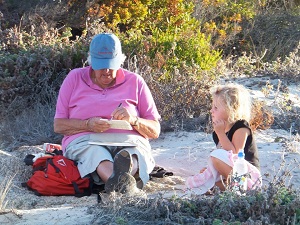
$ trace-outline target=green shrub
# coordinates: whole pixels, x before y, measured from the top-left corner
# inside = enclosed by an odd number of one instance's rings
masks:
[[[194,14],[196,18],[200,21],[201,27],[201,31],[207,35],[212,37],[213,45],[217,48],[221,48],[225,50],[224,53],[228,54],[231,49],[227,49],[227,47],[231,47],[231,44],[235,43],[239,33],[243,31],[242,24],[245,21],[252,20],[256,14],[256,11],[258,7],[259,1],[251,1],[239,0],[235,1],[227,0],[215,0],[211,1],[205,0],[196,0],[196,5]]]
[[[145,32],[138,30],[128,30],[126,33],[120,34],[123,44],[124,51],[139,57],[145,56],[149,56],[148,63],[152,66],[161,70],[165,71],[160,80],[169,82],[179,69],[180,73],[187,67],[196,67],[199,71],[191,75],[198,79],[202,79],[201,70],[210,70],[216,67],[217,63],[221,57],[221,51],[212,49],[210,37],[200,32],[199,22],[192,16],[194,7],[193,2],[179,0],[174,2],[170,1],[155,1],[149,6],[150,13],[147,18],[148,24],[143,28]]]
[[[211,43],[215,43],[214,29],[209,32],[203,26],[208,18],[215,18],[220,26],[222,21],[211,15],[220,10],[220,16],[223,9],[220,5],[225,4],[228,15],[233,16],[231,25],[240,24],[239,15],[234,16],[232,10],[236,9],[244,15],[243,19],[251,18],[252,5],[248,10],[242,1],[240,1],[226,5],[226,1],[201,2],[211,9],[216,5],[213,11],[208,11],[197,20],[193,1],[172,0],[156,1],[138,1],[139,6],[144,5],[148,9],[146,14],[141,15],[132,20],[135,24],[126,24],[126,32],[115,31],[122,41],[123,51],[127,56],[124,67],[142,75],[151,89],[162,118],[163,130],[187,129],[208,130],[210,100],[207,94],[207,89],[217,81],[219,77],[223,75],[225,70],[220,59],[223,52],[214,48]],[[23,116],[24,108],[39,112],[34,106],[51,107],[51,113],[55,107],[55,99],[61,83],[68,72],[74,68],[84,66],[91,37],[96,34],[103,32],[113,32],[103,24],[103,20],[99,18],[84,21],[85,17],[79,18],[78,25],[83,29],[81,36],[73,37],[71,26],[53,27],[59,21],[54,21],[58,15],[62,15],[60,23],[68,25],[62,10],[51,17],[51,6],[39,5],[35,11],[24,11],[20,25],[1,30],[0,43],[0,85],[1,121],[11,121],[18,116]],[[236,71],[240,74],[253,76],[262,69],[280,75],[298,74],[298,51],[295,50],[287,57],[267,65],[258,57],[260,49],[256,53],[246,52],[243,57],[233,56],[228,62],[228,69]],[[81,6],[77,11],[89,9],[92,5],[67,1],[71,4],[67,8],[76,10],[76,6]],[[45,137],[55,138],[52,126],[41,126]],[[11,137],[6,140],[21,140],[20,133],[6,132]],[[2,124],[1,129],[9,127],[15,127],[11,123]],[[56,2],[54,6],[63,6],[66,2]],[[259,128],[261,120],[257,120],[254,124]],[[281,17],[286,20],[297,17]],[[130,3],[127,8],[133,7],[134,3]],[[127,4],[124,0],[118,4]],[[36,140],[45,140],[39,136]],[[115,20],[123,24],[122,20]],[[33,132],[29,135],[37,134]],[[261,114],[265,113],[262,109]]]
[[[216,51],[211,49],[210,41],[211,40],[199,31],[194,32],[185,27],[186,29],[181,29],[176,32],[176,28],[171,29],[166,31],[161,31],[158,27],[153,30],[150,42],[150,58],[156,61],[160,61],[161,60],[157,57],[159,54],[163,57],[165,64],[161,67],[167,71],[173,72],[175,68],[181,69],[182,65],[193,66],[198,66],[200,70],[209,70],[215,67],[218,61],[221,57],[221,51]]]

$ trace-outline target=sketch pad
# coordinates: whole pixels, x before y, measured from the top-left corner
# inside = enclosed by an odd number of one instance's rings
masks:
[[[127,142],[103,142],[89,141],[88,144],[96,145],[107,146],[123,146],[132,147],[136,147],[137,145],[133,143]]]
[[[134,129],[132,127],[127,121],[123,120],[114,120],[100,119],[110,124],[111,126],[111,128],[116,129],[130,130]]]

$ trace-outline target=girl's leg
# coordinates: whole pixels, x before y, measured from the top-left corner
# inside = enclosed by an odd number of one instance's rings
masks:
[[[225,178],[227,178],[230,173],[231,173],[232,167],[227,164],[221,160],[217,158],[213,157],[211,157],[211,158],[213,165],[215,168],[220,174],[221,175]]]
[[[219,173],[222,177],[223,178],[223,182],[221,181],[216,182],[216,184],[214,184],[220,188],[220,190],[224,191],[225,189],[225,188],[224,184],[228,184],[229,174],[231,173],[232,169],[232,167],[225,163],[221,160],[217,158],[213,157],[211,157],[212,162],[214,167]]]

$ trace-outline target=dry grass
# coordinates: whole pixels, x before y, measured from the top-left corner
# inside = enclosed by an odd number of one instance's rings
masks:
[[[96,224],[172,224],[265,224],[290,224],[294,225],[300,223],[300,210],[299,212],[300,200],[296,197],[299,193],[288,187],[283,186],[277,183],[271,183],[267,186],[265,186],[263,190],[251,191],[244,196],[237,195],[231,191],[217,192],[212,196],[194,196],[187,198],[174,196],[171,198],[166,198],[162,195],[153,199],[132,199],[124,197],[116,197],[113,201],[109,201],[101,204],[97,207],[91,207],[91,212],[94,216],[93,222]]]
[[[287,163],[284,159],[279,167],[274,172],[274,176],[271,177],[264,173],[264,177],[269,177],[262,189],[249,191],[243,196],[236,194],[228,187],[224,193],[215,188],[213,195],[208,196],[204,195],[196,195],[179,197],[175,195],[170,198],[166,198],[162,194],[153,199],[145,198],[133,198],[122,195],[102,196],[103,202],[96,207],[90,207],[90,213],[94,215],[93,223],[98,224],[175,224],[258,224],[282,224],[295,225],[300,223],[300,208],[299,190],[295,189],[290,182],[292,177],[291,172],[297,169],[295,165],[300,163],[298,161]]]
[[[5,209],[6,209],[7,202],[6,197],[13,183],[14,176],[7,176],[3,178],[1,183],[0,184],[0,212],[4,210]]]
[[[265,102],[263,101],[255,100],[254,102],[253,100],[252,113],[252,118],[250,124],[251,128],[255,131],[255,130],[260,129],[264,130],[270,128],[274,121],[274,117],[269,107],[267,107]]]

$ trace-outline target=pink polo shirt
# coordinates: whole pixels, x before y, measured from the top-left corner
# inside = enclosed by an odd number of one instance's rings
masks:
[[[116,82],[114,86],[103,89],[92,82],[90,75],[92,70],[90,66],[82,68],[77,68],[69,72],[62,84],[59,93],[56,108],[55,118],[72,118],[85,120],[92,117],[101,117],[107,119],[111,119],[111,114],[120,103],[134,116],[152,120],[155,119],[161,119],[151,93],[147,85],[141,76],[127,70],[121,68],[117,71]],[[62,142],[63,150],[72,141],[78,137],[92,132],[83,132],[69,136],[64,136]],[[124,133],[141,135],[136,131],[130,130],[108,129],[106,133]]]

